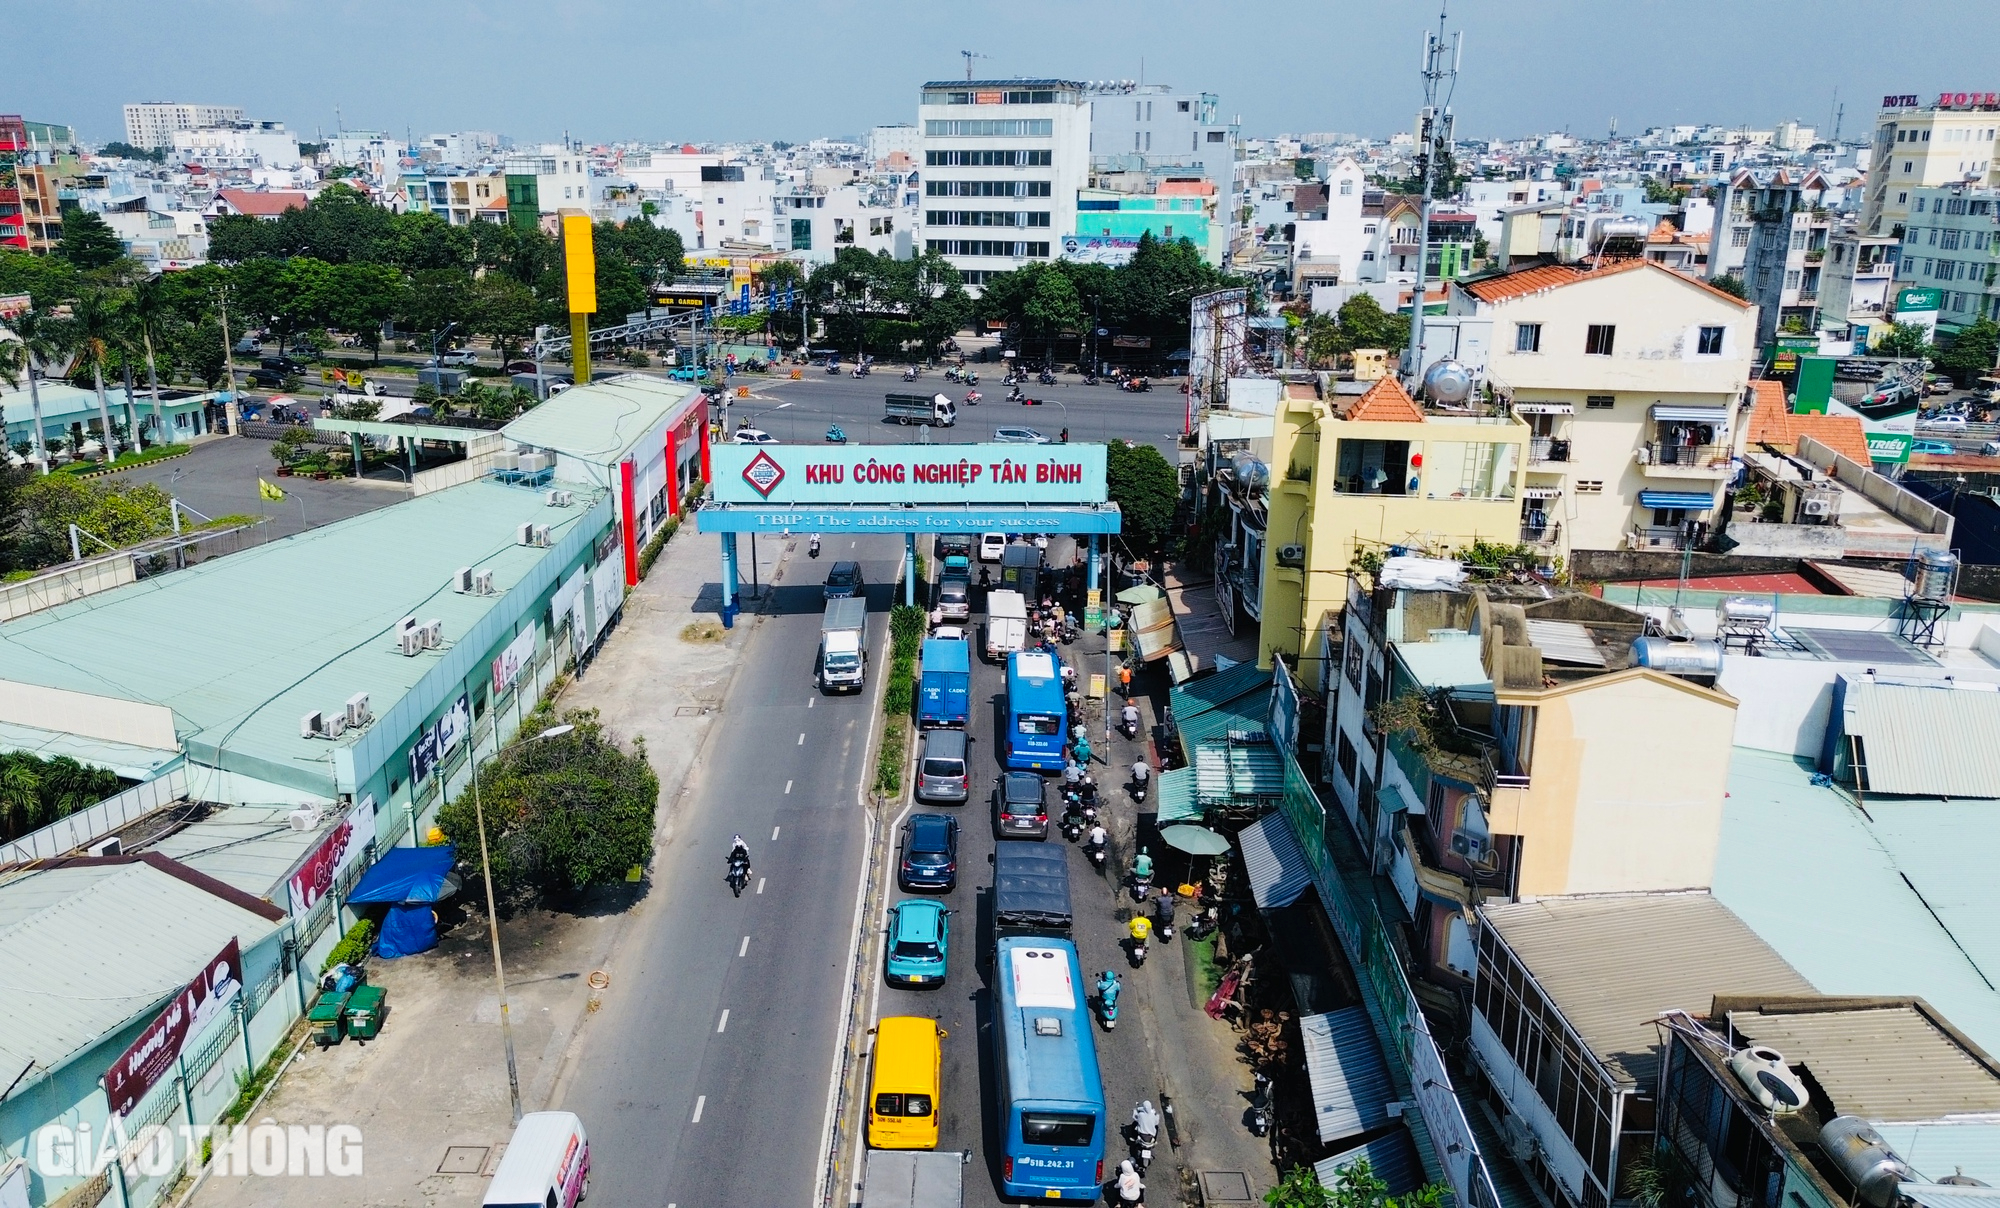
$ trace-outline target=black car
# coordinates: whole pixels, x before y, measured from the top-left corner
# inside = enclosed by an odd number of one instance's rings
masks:
[[[859,562],[841,561],[833,564],[824,583],[824,598],[830,600],[861,595],[864,589],[864,581]]]
[[[1001,838],[1014,837],[1045,839],[1048,831],[1048,812],[1045,797],[1045,783],[1039,775],[1025,771],[1008,771],[996,780],[993,796],[995,815],[994,822],[996,836]]]
[[[306,372],[306,366],[293,358],[285,356],[262,357],[260,364],[261,369],[287,376],[300,376]]]
[[[266,367],[249,371],[248,377],[249,385],[274,389],[281,388],[290,375]]]
[[[902,850],[899,865],[899,881],[905,892],[928,888],[949,893],[956,885],[958,839],[958,822],[947,814],[919,813],[911,816],[903,828]]]

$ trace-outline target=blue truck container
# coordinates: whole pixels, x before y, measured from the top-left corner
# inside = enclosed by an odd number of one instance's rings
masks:
[[[970,664],[969,643],[962,639],[926,639],[922,645],[918,719],[920,727],[964,727],[969,720],[970,700]]]

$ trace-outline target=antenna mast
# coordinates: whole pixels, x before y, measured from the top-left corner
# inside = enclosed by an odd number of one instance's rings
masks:
[[[1426,265],[1434,190],[1439,173],[1450,163],[1453,138],[1453,117],[1450,105],[1462,51],[1462,32],[1452,34],[1447,47],[1446,12],[1441,4],[1438,31],[1426,35],[1421,74],[1424,82],[1425,104],[1419,116],[1417,166],[1422,178],[1417,276],[1413,291],[1408,364],[1409,381],[1415,386],[1422,371],[1421,352],[1424,317]]]
[[[973,77],[973,60],[978,59],[989,59],[990,56],[980,53],[962,49],[959,53],[965,58],[966,81],[970,82]]]

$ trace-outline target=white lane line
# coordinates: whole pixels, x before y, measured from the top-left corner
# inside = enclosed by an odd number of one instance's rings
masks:
[[[757,885],[756,892],[757,895],[761,895],[764,891],[765,888],[766,878],[760,877]]]
[[[793,781],[788,779],[785,789],[785,795],[790,795],[793,788]]]
[[[894,860],[884,860],[878,918],[876,922],[876,932],[886,932],[886,919],[892,893],[889,878],[893,875],[891,871],[895,864]],[[867,1030],[871,1032],[879,1022],[880,998],[883,978],[874,977],[867,1010]],[[858,1129],[853,1157],[858,1182],[862,1149],[865,1142],[865,1129]],[[892,831],[900,828],[915,806],[913,801],[905,804],[890,826]]]
[[[774,826],[770,841],[776,842],[779,837],[780,831],[780,826]],[[788,780],[788,793],[790,783]]]
[[[724,1009],[721,1014],[716,1031],[719,1034],[725,1032],[730,1013],[730,1009]]]
[[[739,949],[739,958],[744,957],[747,953],[747,948],[750,941],[750,937],[746,935],[742,939]]]
[[[796,745],[803,746],[806,737],[804,732],[801,732],[797,741]]]
[[[809,698],[808,705],[808,709],[815,707],[816,701],[814,698]]]
[[[705,1095],[703,1096],[698,1096],[691,1121],[691,1123],[700,1123],[705,1105]]]

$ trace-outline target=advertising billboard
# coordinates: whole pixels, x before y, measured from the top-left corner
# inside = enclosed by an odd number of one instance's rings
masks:
[[[1920,405],[1923,361],[1852,358],[1842,362],[1836,374],[1847,373],[1849,380],[1835,380],[1825,409],[1828,414],[1857,417],[1863,428],[1872,462],[1904,465],[1908,460]],[[1855,382],[1855,375],[1867,379]]]
[[[204,966],[203,971],[173,996],[159,1015],[105,1073],[104,1084],[111,1114],[127,1116],[149,1091],[173,1071],[189,1038],[199,1036],[242,990],[243,978],[238,939],[231,938],[220,952]]]
[[[1905,287],[1897,290],[1894,307],[1894,321],[1898,324],[1914,325],[1923,329],[1928,337],[1934,339],[1938,319],[1943,303],[1942,289],[1923,287]]]
[[[368,797],[349,812],[320,843],[288,880],[292,915],[302,918],[323,898],[375,840],[377,832],[373,797]]]
[[[1060,258],[1074,262],[1120,266],[1129,262],[1137,250],[1139,238],[1107,235],[1087,235],[1079,233],[1063,236],[1060,242]]]
[[[1072,504],[1106,502],[1106,448],[1100,444],[990,444],[876,445],[849,448],[796,445],[722,445],[711,448],[714,497],[721,502],[760,505],[827,503],[873,505],[938,504]]]

